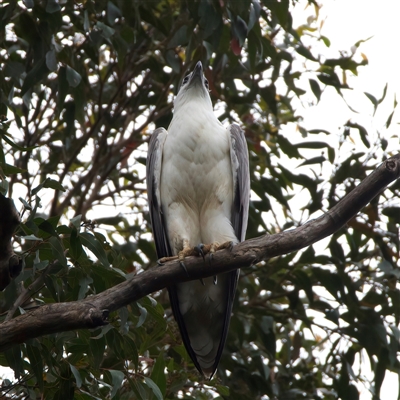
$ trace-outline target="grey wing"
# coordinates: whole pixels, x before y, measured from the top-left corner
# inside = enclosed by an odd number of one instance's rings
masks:
[[[148,153],[146,163],[146,174],[147,192],[152,229],[158,258],[172,256],[172,254],[167,237],[165,224],[163,218],[160,195],[160,186],[163,148],[167,135],[167,131],[163,128],[158,128],[153,133],[150,139]]]
[[[150,215],[154,239],[158,258],[160,258],[173,255],[170,247],[166,232],[164,217],[162,210],[161,203],[160,186],[163,148],[167,133],[165,129],[162,128],[155,130],[150,139],[147,159],[146,164],[146,173],[147,191]],[[179,301],[175,285],[168,288],[171,303],[171,307],[180,330],[184,344],[189,354],[200,372],[203,372],[197,360],[197,357],[192,348],[184,319],[180,312]]]
[[[233,189],[234,196],[231,215],[231,221],[235,234],[239,241],[244,241],[247,227],[250,192],[249,158],[247,145],[243,130],[238,126],[234,124],[227,128],[230,135],[230,152],[234,191]],[[220,343],[210,379],[214,373],[220,360],[227,337],[234,299],[240,270],[238,269],[218,276],[218,284],[226,285],[226,305]]]
[[[250,194],[250,183],[249,160],[247,144],[244,132],[238,125],[233,124],[229,127],[231,142],[231,160],[234,188],[234,199],[232,208],[231,221],[235,234],[239,241],[244,241],[248,222],[248,213]]]
[[[167,136],[167,131],[163,128],[156,129],[150,139],[147,159],[146,164],[146,175],[148,202],[153,234],[158,258],[166,257],[173,255],[170,248],[167,236],[165,223],[161,205],[161,200],[160,187],[163,149],[164,143]],[[171,303],[171,307],[178,325],[185,345],[189,354],[200,372],[202,371],[195,354],[190,344],[190,340],[182,314],[180,312],[179,301],[175,285],[168,288]]]

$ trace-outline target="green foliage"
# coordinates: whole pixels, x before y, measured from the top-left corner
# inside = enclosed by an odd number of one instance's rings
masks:
[[[167,127],[172,115],[171,91],[176,92],[183,75],[196,60],[202,60],[221,121],[238,122],[244,127],[249,144],[253,196],[247,237],[278,232],[305,222],[313,213],[327,211],[395,149],[387,149],[388,139],[380,135],[375,142],[365,127],[349,120],[339,138],[321,129],[304,130],[294,104],[310,89],[319,102],[327,85],[335,88],[339,97],[348,86],[346,74],[355,74],[367,59],[358,62],[353,54],[326,59],[304,44],[306,39],[330,45],[330,40],[319,32],[316,21],[294,29],[289,0],[166,1],[97,1],[13,0],[0,4],[0,192],[20,201],[22,222],[15,236],[15,250],[24,258],[24,271],[0,295],[1,322],[23,288],[36,287],[14,315],[46,303],[74,301],[105,290],[155,264],[144,191],[144,161],[148,136],[156,126]],[[250,399],[268,398],[359,399],[358,389],[363,382],[377,400],[386,370],[400,374],[399,206],[394,201],[400,192],[398,181],[365,208],[349,225],[332,236],[325,250],[315,246],[242,270],[228,340],[217,375],[210,383],[200,378],[185,351],[163,290],[111,314],[110,325],[100,329],[51,334],[11,348],[0,355],[0,365],[13,368],[16,379],[1,382],[5,398],[122,399],[209,398]],[[386,87],[380,99],[366,92],[375,112],[386,96]],[[369,383],[359,363],[369,363],[372,372]],[[283,126],[293,126],[291,136],[283,136]],[[345,150],[356,141],[358,153]],[[295,202],[301,192],[307,200]],[[389,128],[394,112],[386,119]],[[309,0],[317,13],[319,6]]]

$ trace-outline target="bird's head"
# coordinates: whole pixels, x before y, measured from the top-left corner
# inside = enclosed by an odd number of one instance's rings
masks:
[[[209,93],[209,86],[208,81],[203,74],[203,70],[201,60],[196,65],[192,72],[185,77],[182,82],[181,86],[177,95],[174,102],[175,111],[182,106],[194,100],[200,104],[211,107],[212,110],[212,104],[211,99]]]

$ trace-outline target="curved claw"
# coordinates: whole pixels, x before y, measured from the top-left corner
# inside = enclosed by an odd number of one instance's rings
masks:
[[[234,246],[234,242],[232,241],[231,241],[228,246],[227,249],[231,252],[233,250]]]
[[[204,250],[203,252],[204,245],[203,243],[199,243],[198,245],[194,247],[194,251],[198,254],[196,255],[201,255],[203,259],[204,265],[205,263],[205,259]],[[201,277],[200,281],[203,286],[205,286],[204,280]]]
[[[194,247],[194,249],[197,254],[202,256],[203,260],[205,260],[205,256],[203,251],[204,245],[203,243],[199,243],[198,245]]]
[[[183,261],[180,261],[179,263],[182,268],[183,268],[189,278],[189,274],[187,270],[186,266]]]
[[[159,266],[163,266],[166,264],[160,260],[162,259],[158,259],[157,262],[157,263]]]
[[[212,263],[214,257],[214,254],[215,253],[211,252],[209,254],[209,264],[211,267]],[[217,283],[217,278],[216,274],[213,278],[213,284],[216,285]]]

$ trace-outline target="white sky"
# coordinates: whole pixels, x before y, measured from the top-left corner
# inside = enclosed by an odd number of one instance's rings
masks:
[[[324,21],[321,33],[332,41],[330,48],[323,51],[336,59],[341,51],[351,52],[351,46],[360,40],[372,38],[360,45],[359,50],[367,56],[369,64],[358,69],[359,75],[350,80],[350,85],[354,90],[346,91],[346,98],[350,98],[350,106],[361,114],[359,118],[366,119],[365,115],[372,116],[373,110],[372,103],[362,92],[368,92],[377,98],[381,97],[385,83],[389,84],[386,99],[386,112],[378,113],[373,122],[375,127],[380,128],[385,124],[393,103],[395,91],[400,101],[400,55],[398,49],[398,40],[400,36],[400,0],[383,0],[379,2],[371,0],[323,0],[320,16]],[[322,97],[322,101],[315,107],[309,108],[304,114],[304,125],[308,127],[316,127],[325,128],[330,131],[334,131],[334,127],[340,127],[351,117],[356,117],[337,96],[331,96],[337,99],[332,103],[333,99]],[[298,11],[295,15],[294,26],[304,19],[304,14],[309,15],[313,14],[312,10],[296,7]],[[400,120],[400,113],[399,111],[392,121],[392,131],[399,131],[396,125]],[[334,94],[336,89],[329,88]]]
[[[360,46],[359,50],[367,56],[369,63],[366,67],[359,67],[359,75],[350,80],[349,84],[355,90],[347,91],[346,97],[349,101],[349,105],[360,114],[353,113],[337,95],[335,89],[328,88],[332,95],[327,91],[322,97],[321,102],[316,106],[307,108],[299,113],[305,117],[301,125],[308,129],[321,128],[334,133],[350,119],[363,125],[368,129],[383,131],[388,117],[393,108],[394,94],[400,101],[400,53],[398,49],[398,41],[400,37],[400,0],[382,0],[378,2],[371,0],[323,0],[320,15],[325,21],[321,33],[331,40],[331,46],[324,54],[328,53],[330,57],[337,58],[340,50],[351,51],[351,46],[360,40],[372,38]],[[387,372],[381,391],[381,399],[388,400],[397,400],[399,391],[399,379],[397,374]],[[390,142],[389,152],[398,153],[400,149],[399,133],[400,129],[400,109],[394,115],[388,134],[393,138]],[[378,112],[373,117],[373,105],[363,92],[367,92],[379,99],[387,82],[388,89],[385,101],[378,108]],[[313,16],[313,10],[296,7],[297,11],[294,15],[294,27],[298,26],[304,19],[304,14]],[[361,393],[360,400],[372,399],[371,393],[362,385],[357,385]],[[364,366],[368,376],[369,365],[368,360]]]

